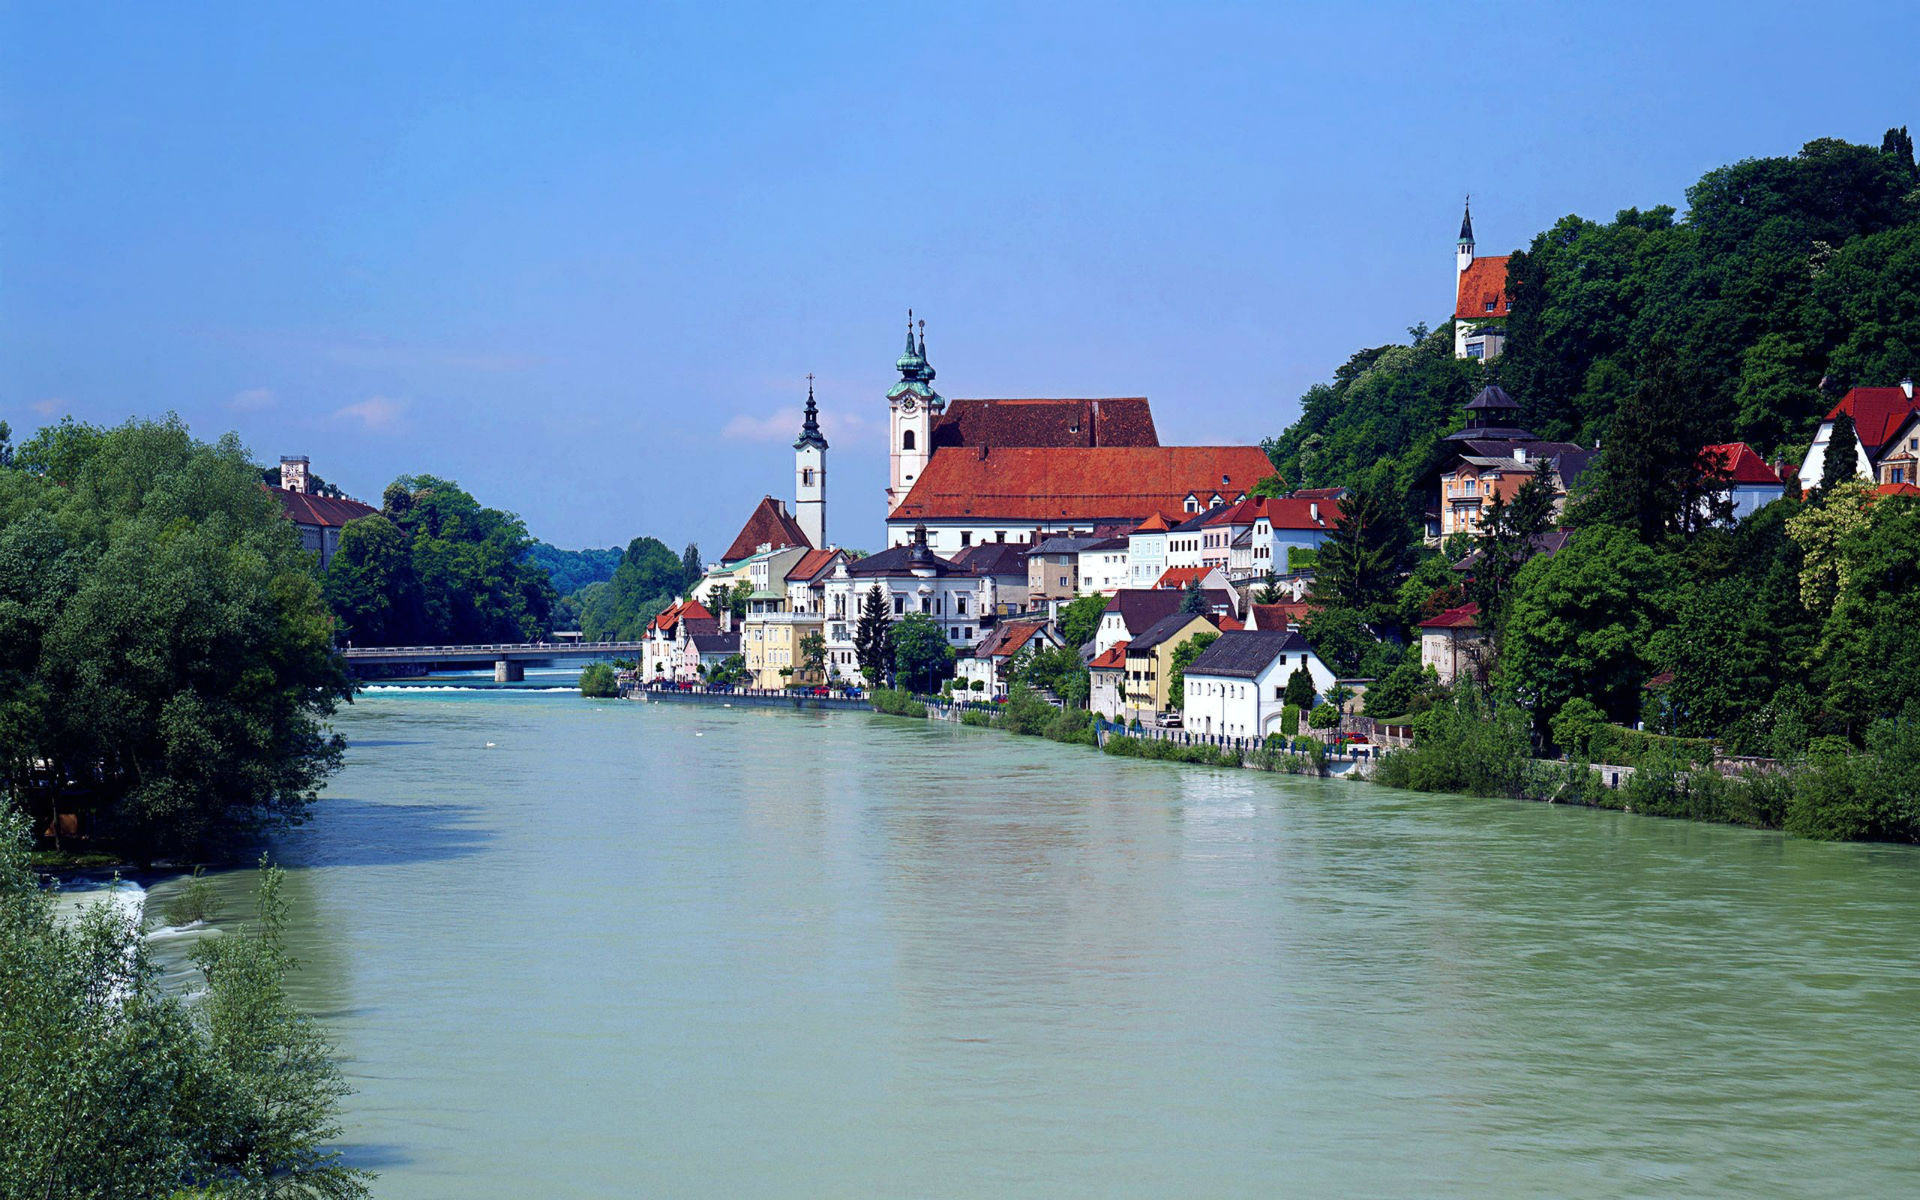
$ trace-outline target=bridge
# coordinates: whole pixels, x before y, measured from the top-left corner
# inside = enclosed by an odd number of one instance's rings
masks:
[[[349,666],[363,665],[415,666],[425,670],[440,665],[469,665],[492,662],[496,682],[517,682],[523,680],[525,667],[528,662],[544,663],[565,659],[640,658],[645,643],[637,641],[614,641],[592,642],[568,640],[554,642],[427,646],[349,647],[343,652]]]

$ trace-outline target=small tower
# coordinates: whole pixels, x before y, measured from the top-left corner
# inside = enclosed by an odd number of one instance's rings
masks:
[[[1456,293],[1458,276],[1463,275],[1475,259],[1475,242],[1471,223],[1470,200],[1469,196],[1464,214],[1457,245],[1456,260]]]
[[[817,406],[814,395],[813,374],[808,374],[809,387],[801,432],[794,445],[796,456],[795,519],[813,548],[825,548],[825,454],[828,444],[819,427]]]
[[[945,401],[931,386],[936,373],[927,361],[923,319],[919,324],[919,339],[916,346],[914,319],[909,310],[906,349],[896,364],[902,379],[889,390],[890,482],[887,494],[889,516],[902,504],[931,455],[931,436],[934,425],[944,408]]]

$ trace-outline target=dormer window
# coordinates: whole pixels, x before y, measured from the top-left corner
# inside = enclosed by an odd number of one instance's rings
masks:
[[[1185,511],[1191,513],[1199,511],[1200,506],[1198,499],[1195,495],[1189,494],[1186,498],[1184,504]]]
[[[1496,308],[1496,302],[1490,300],[1485,302],[1484,311],[1488,313],[1493,313]]]

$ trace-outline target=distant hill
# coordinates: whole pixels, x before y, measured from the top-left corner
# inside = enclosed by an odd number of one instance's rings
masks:
[[[546,570],[557,593],[567,597],[590,584],[611,580],[622,560],[623,552],[620,548],[569,550],[561,549],[543,542],[536,542],[526,551],[525,560]]]

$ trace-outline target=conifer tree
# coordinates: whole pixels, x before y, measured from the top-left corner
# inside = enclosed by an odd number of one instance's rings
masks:
[[[1857,436],[1855,424],[1850,413],[1843,411],[1837,416],[1823,459],[1821,486],[1822,493],[1829,491],[1837,485],[1857,476]]]
[[[881,683],[892,656],[892,623],[885,591],[877,582],[863,598],[854,638],[856,659],[862,673],[870,683]]]

